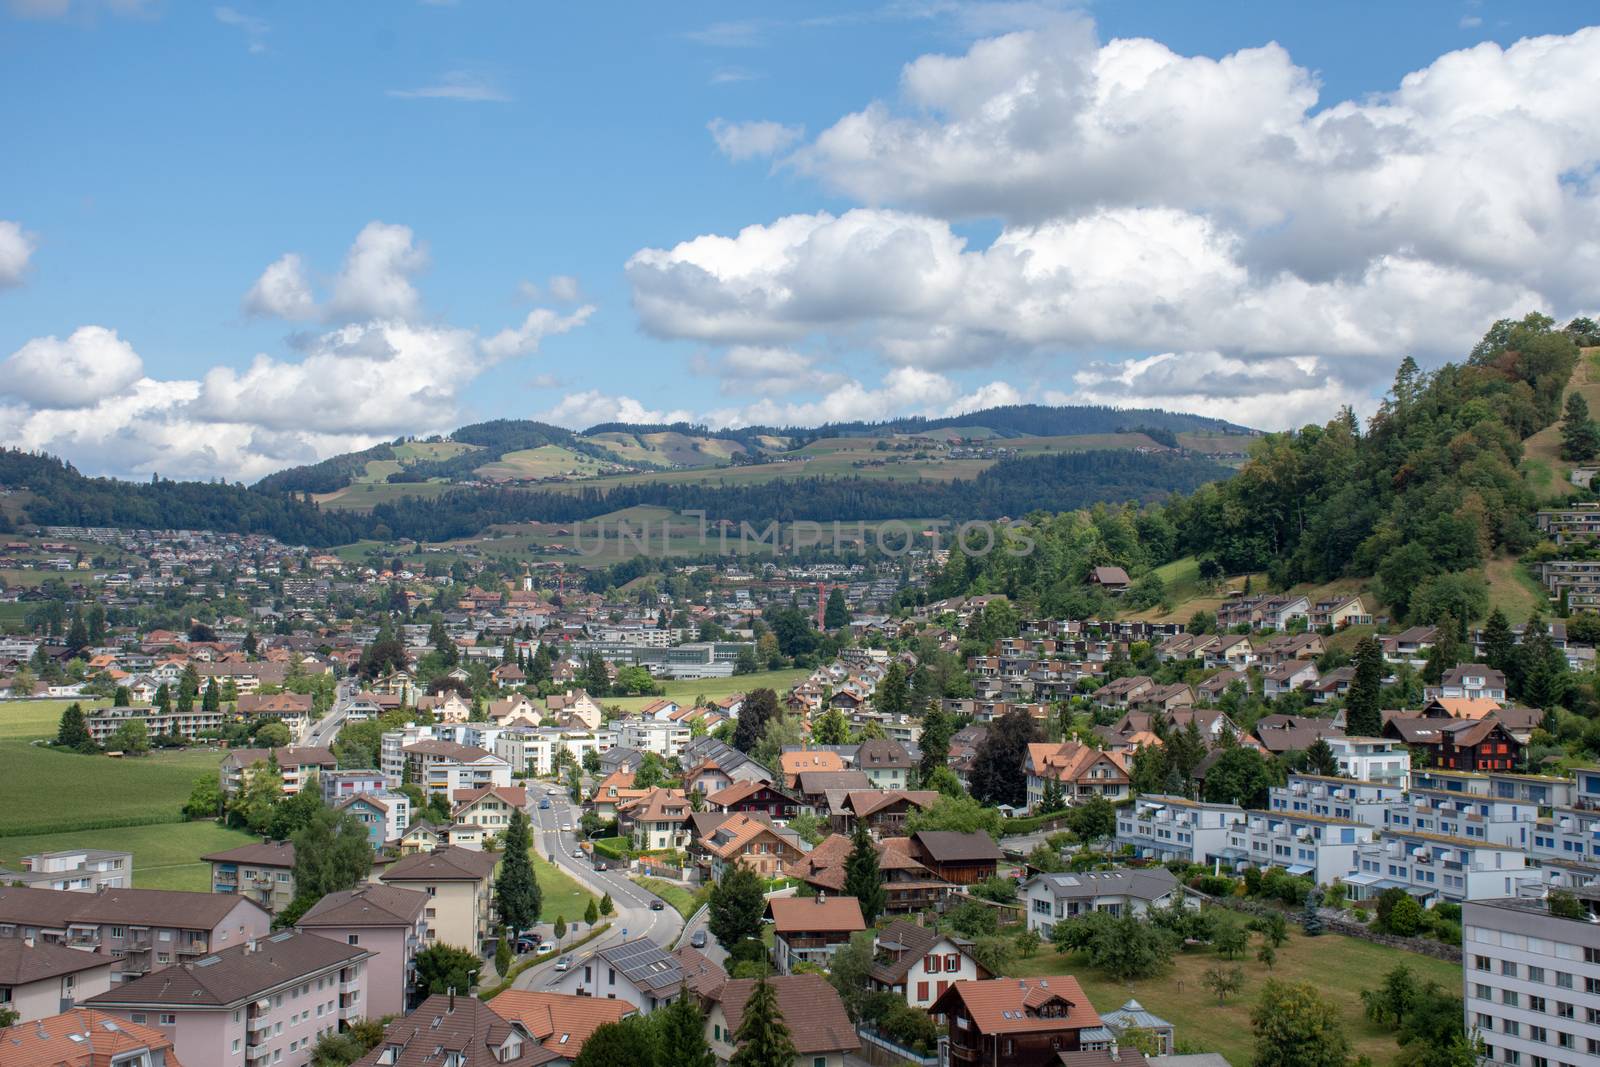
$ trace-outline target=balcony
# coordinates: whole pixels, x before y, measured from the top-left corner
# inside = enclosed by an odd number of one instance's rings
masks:
[[[248,1063],[267,1062],[271,1054],[271,1050],[266,1045],[262,1045],[248,1046],[246,1052],[246,1059]]]
[[[341,980],[339,984],[339,990],[341,994],[353,994],[359,992],[361,981],[359,977],[347,980]]]
[[[246,1021],[247,1030],[253,1033],[270,1030],[272,1023],[269,1017],[265,1014],[255,1014],[249,1016]]]

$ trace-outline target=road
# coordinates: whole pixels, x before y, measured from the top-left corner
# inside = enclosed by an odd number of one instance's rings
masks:
[[[583,886],[597,895],[609,893],[617,909],[611,919],[612,927],[599,939],[587,943],[576,951],[583,953],[628,939],[644,936],[669,949],[674,948],[683,929],[683,918],[669,904],[655,912],[648,906],[655,896],[629,880],[623,871],[594,871],[588,856],[578,860],[573,854],[582,838],[575,831],[582,811],[571,804],[565,792],[549,797],[551,808],[542,810],[536,806],[549,785],[530,781],[529,790],[536,847],[548,858],[553,855],[556,863]],[[513,986],[520,989],[543,989],[558,977],[553,959],[521,973]],[[587,931],[579,929],[576,935],[581,936]],[[574,828],[563,832],[562,825]]]
[[[331,746],[345,720],[345,712],[338,702],[321,718],[310,725],[302,744],[312,747],[327,747]]]

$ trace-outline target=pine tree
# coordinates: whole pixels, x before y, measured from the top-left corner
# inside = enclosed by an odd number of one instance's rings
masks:
[[[763,975],[757,981],[746,1002],[740,1024],[735,1034],[736,1051],[730,1060],[730,1067],[792,1067],[797,1053],[777,1001],[776,990]]]
[[[873,703],[876,710],[888,714],[902,714],[908,709],[910,701],[910,691],[903,665],[897,661],[890,664],[875,690]]]
[[[886,906],[886,894],[879,866],[878,855],[863,820],[858,819],[853,833],[851,850],[846,859],[844,893],[857,899],[865,923],[870,927]]]
[[[658,1032],[658,1063],[672,1067],[716,1067],[716,1059],[705,1039],[705,1018],[699,1006],[699,999],[685,986],[680,989],[678,997],[659,1013],[657,1020]]]
[[[1496,608],[1488,616],[1482,634],[1485,664],[1492,668],[1508,674],[1513,670],[1515,642],[1507,617],[1501,609]]]
[[[1355,672],[1346,700],[1346,729],[1349,736],[1376,737],[1383,731],[1380,706],[1383,671],[1382,648],[1375,637],[1366,636],[1358,643],[1355,652]]]
[[[948,768],[949,741],[954,732],[954,723],[951,716],[936,702],[929,707],[922,720],[922,730],[919,741],[921,755],[920,768],[920,779],[924,782],[929,781],[934,771],[940,768]]]
[[[1045,782],[1039,808],[1039,814],[1047,814],[1061,811],[1065,806],[1065,801],[1060,781],[1055,778],[1050,778]]]
[[[1600,452],[1600,427],[1591,419],[1587,402],[1581,394],[1575,390],[1568,396],[1560,430],[1561,444],[1560,453],[1562,459],[1570,461],[1582,461],[1590,459]]]
[[[496,905],[502,921],[519,934],[537,924],[542,908],[542,893],[537,881],[530,857],[531,841],[528,817],[522,809],[515,809],[504,837],[504,855],[495,885]]]
[[[220,693],[215,677],[207,681],[202,700],[202,709],[207,712],[215,712],[220,710]]]
[[[86,720],[80,704],[74,702],[64,710],[60,721],[56,743],[60,746],[80,751],[84,751],[93,748],[91,736],[86,724]]]
[[[1423,672],[1423,682],[1432,685],[1439,685],[1444,673],[1459,664],[1461,644],[1458,637],[1460,625],[1453,615],[1446,613],[1436,622],[1434,641],[1428,652]]]
[[[1338,776],[1340,770],[1336,756],[1328,742],[1319,736],[1306,748],[1306,769],[1309,773],[1326,776]]]
[[[1558,703],[1566,693],[1568,685],[1568,669],[1565,657],[1550,638],[1548,628],[1541,618],[1533,617],[1527,624],[1522,642],[1517,648],[1515,658],[1519,668],[1516,673],[1520,679],[1518,696],[1532,706],[1547,709]]]
[[[847,625],[850,621],[850,614],[845,601],[843,590],[839,587],[834,587],[829,593],[824,610],[824,627],[829,630],[834,630]]]
[[[73,619],[65,643],[70,653],[75,656],[90,644],[87,626],[81,614]]]

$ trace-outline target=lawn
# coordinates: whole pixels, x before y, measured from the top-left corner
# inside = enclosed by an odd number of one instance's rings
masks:
[[[14,867],[21,856],[40,852],[76,848],[89,848],[131,851],[134,857],[134,882],[136,887],[207,892],[211,890],[210,865],[199,860],[201,855],[250,843],[256,839],[245,832],[227,829],[211,821],[195,822],[0,838],[0,865]]]
[[[37,834],[180,821],[180,809],[200,773],[216,774],[221,758],[219,750],[203,748],[154,752],[146,757],[121,759],[59,751],[17,740],[0,740],[0,838],[23,834]]]
[[[570,875],[535,852],[532,856],[536,877],[543,895],[541,921],[553,923],[558,916],[564,918],[569,926],[575,922],[582,922],[589,903],[593,901],[598,905],[598,898],[578,884]]]
[[[780,697],[810,674],[809,670],[795,669],[732,676],[727,678],[714,678],[691,680],[667,680],[660,683],[665,697],[683,703],[692,702],[698,697],[714,700],[759,688],[772,688]],[[635,711],[662,697],[603,697],[601,703],[627,711]]]
[[[0,741],[21,740],[30,740],[38,738],[54,738],[57,733],[62,713],[71,703],[78,703],[86,710],[106,705],[107,701],[85,700],[29,700],[23,701],[0,703]]]
[[[1513,624],[1525,622],[1531,615],[1549,610],[1550,602],[1544,589],[1518,560],[1510,558],[1495,558],[1484,564],[1484,574],[1489,586],[1489,601],[1491,610],[1498,608],[1503,611]]]
[[[1310,983],[1340,1011],[1354,1055],[1367,1054],[1375,1064],[1393,1063],[1398,1051],[1390,1029],[1368,1022],[1362,1010],[1359,991],[1376,986],[1384,973],[1404,962],[1421,981],[1432,980],[1458,994],[1461,988],[1461,966],[1333,933],[1310,939],[1293,930],[1270,972],[1253,958],[1261,939],[1253,937],[1248,955],[1236,964],[1244,970],[1244,988],[1221,1005],[1203,983],[1204,972],[1223,959],[1210,951],[1181,953],[1170,972],[1156,978],[1128,983],[1114,982],[1091,970],[1078,954],[1057,955],[1047,944],[1031,959],[1017,961],[1010,969],[1012,977],[1070,974],[1076,977],[1098,1012],[1114,1011],[1130,998],[1137,998],[1147,1009],[1173,1023],[1178,1040],[1224,1055],[1231,1064],[1242,1065],[1251,1062],[1253,1041],[1249,1015],[1267,978]]]
[[[636,884],[659,897],[676,910],[687,920],[701,906],[702,900],[686,888],[657,878],[640,876],[630,878]]]

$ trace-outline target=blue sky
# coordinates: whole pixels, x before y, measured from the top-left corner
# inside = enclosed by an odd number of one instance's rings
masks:
[[[726,423],[937,412],[1001,401],[1156,403],[1277,426],[1369,404],[1401,354],[1434,361],[1458,353],[1495,315],[1532,305],[1562,316],[1581,312],[1600,254],[1585,244],[1600,123],[1555,98],[1593,99],[1600,42],[1580,32],[1593,8],[1582,3],[1096,4],[539,5],[518,3],[198,4],[129,0],[0,0],[0,116],[7,131],[0,214],[0,440],[60,452],[94,472],[244,477],[384,438],[498,416],[547,417],[577,426],[606,417],[691,417]],[[287,255],[286,285],[266,294],[257,279]],[[1433,69],[1407,101],[1395,99],[1403,78]],[[1446,68],[1441,56],[1495,42]]]

